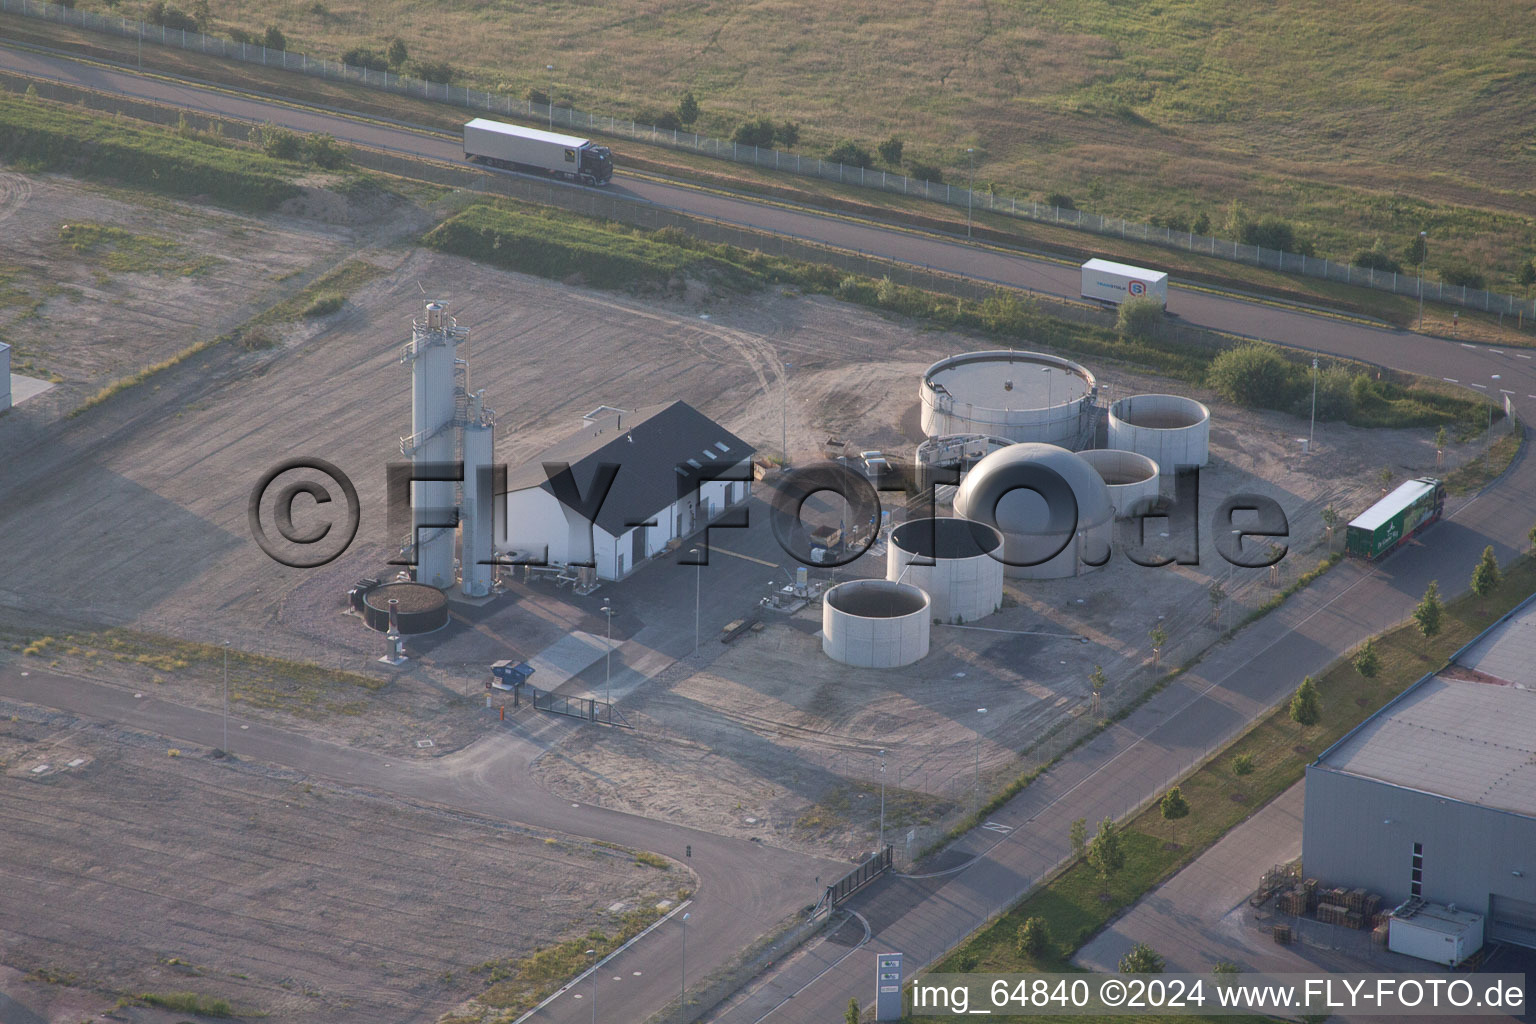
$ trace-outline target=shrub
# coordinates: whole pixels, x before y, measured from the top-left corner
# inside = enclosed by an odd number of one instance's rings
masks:
[[[1352,663],[1354,668],[1362,677],[1371,678],[1375,676],[1379,670],[1380,660],[1372,639],[1367,638],[1358,651]]]
[[[786,121],[774,128],[774,143],[784,149],[791,149],[798,144],[800,137],[800,123]]]
[[[663,131],[676,131],[682,129],[683,123],[676,113],[668,111],[651,114],[648,121],[657,129]]]
[[[303,143],[299,135],[283,127],[269,123],[260,127],[260,143],[264,152],[272,158],[287,160],[297,160],[302,157]]]
[[[1230,401],[1245,406],[1278,409],[1289,409],[1307,383],[1302,368],[1286,359],[1272,346],[1255,343],[1227,349],[1210,362],[1206,376],[1207,385]]]
[[[383,54],[370,48],[362,47],[355,47],[342,54],[341,59],[343,64],[374,71],[386,71],[390,68],[388,58]]]
[[[1312,676],[1305,676],[1289,703],[1289,714],[1292,720],[1303,726],[1312,726],[1320,720],[1321,714],[1319,694]]]
[[[1120,961],[1118,966],[1120,973],[1161,973],[1165,966],[1165,960],[1148,945],[1144,943],[1137,943]]]
[[[890,167],[899,167],[902,162],[904,144],[902,140],[896,137],[891,137],[880,143],[877,148],[878,153],[882,161]]]
[[[550,97],[548,93],[543,90],[531,87],[526,91],[525,97],[529,103],[547,107],[550,103]]]
[[[404,64],[408,57],[407,47],[402,39],[395,37],[389,43],[385,52],[386,59],[391,67],[398,68]]]
[[[1440,269],[1440,275],[1443,282],[1448,285],[1455,286],[1460,286],[1473,289],[1484,289],[1487,281],[1483,275],[1464,260],[1455,260],[1442,265]]]
[[[302,311],[301,316],[305,318],[313,318],[328,315],[339,310],[345,304],[345,297],[338,293],[325,293],[316,296],[310,304]]]
[[[410,65],[410,72],[417,77],[433,83],[442,84],[449,84],[458,76],[458,72],[452,65],[445,61],[413,61]]]
[[[908,176],[913,179],[930,182],[935,184],[942,183],[944,179],[942,169],[935,165],[914,160],[908,162],[907,167]]]
[[[1353,255],[1351,262],[1358,267],[1386,272],[1399,273],[1403,270],[1401,264],[1384,250],[1379,238],[1372,248],[1358,251]]]
[[[328,134],[321,133],[309,136],[303,145],[303,155],[306,160],[324,169],[336,169],[346,166],[349,162],[346,149]]]
[[[775,128],[771,120],[765,117],[760,117],[743,122],[736,127],[731,140],[738,145],[748,145],[767,148],[772,146],[775,138]]]
[[[1123,336],[1139,339],[1147,339],[1154,336],[1164,321],[1164,309],[1161,303],[1154,298],[1145,297],[1129,299],[1120,305],[1117,315],[1117,328]]]
[[[1353,372],[1345,366],[1333,365],[1318,371],[1316,385],[1316,417],[1321,420],[1346,419],[1353,408],[1353,393],[1354,383],[1357,378],[1365,379],[1363,374]],[[1308,390],[1299,397],[1295,411],[1297,415],[1306,415],[1311,411],[1312,394]],[[1369,389],[1368,379],[1365,387]]]
[[[1501,575],[1493,548],[1490,544],[1484,550],[1474,570],[1471,580],[1471,589],[1479,597],[1486,597],[1499,586]]]
[[[1245,776],[1253,772],[1255,767],[1253,754],[1247,753],[1243,753],[1235,756],[1231,764],[1234,774],[1238,776]]]
[[[827,156],[827,161],[866,169],[873,166],[873,157],[867,149],[850,140],[845,140],[832,149]]]
[[[1050,933],[1048,923],[1044,918],[1032,916],[1021,925],[1017,933],[1016,946],[1018,953],[1022,956],[1037,958],[1046,951],[1050,943]]]
[[[145,20],[149,23],[173,30],[198,31],[198,24],[195,17],[160,0],[156,0],[146,11]]]
[[[1176,820],[1188,816],[1190,809],[1187,799],[1183,797],[1180,787],[1174,785],[1161,800],[1159,805],[1162,818],[1166,820]]]
[[[286,39],[283,33],[275,26],[268,26],[263,33],[262,44],[268,49],[286,51]]]
[[[1066,210],[1075,210],[1076,206],[1072,197],[1064,193],[1054,192],[1047,196],[1045,201],[1047,205],[1056,207]]]
[[[1298,252],[1297,240],[1292,224],[1276,216],[1267,214],[1256,220],[1242,222],[1239,234],[1239,241],[1244,244],[1288,252]]]

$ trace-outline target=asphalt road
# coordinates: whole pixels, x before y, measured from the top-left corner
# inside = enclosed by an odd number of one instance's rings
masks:
[[[1491,542],[1502,559],[1523,548],[1536,494],[1536,463],[1522,455],[1505,479],[1378,568],[1344,565],[1211,654],[1198,668],[1036,782],[995,816],[996,828],[979,830],[957,844],[945,875],[884,880],[850,904],[870,928],[847,927],[774,970],[717,1020],[820,1023],[838,1019],[850,996],[870,1001],[873,951],[902,950],[913,967],[930,960],[1021,893],[1065,854],[1068,823],[1121,814],[1292,689],[1300,675],[1321,667],[1366,635],[1405,615],[1431,577],[1453,592],[1462,589],[1478,552]],[[330,748],[267,728],[245,753],[305,770],[524,821],[674,853],[686,830],[593,808],[570,808],[533,788],[496,785],[497,770],[522,764],[535,748],[511,741],[445,778],[344,748]],[[1507,390],[1519,412],[1536,413],[1536,377],[1527,353],[1472,346],[1175,287],[1170,290],[1170,308],[1190,322],[1453,380],[1497,396]],[[1055,294],[1076,296],[1077,269],[943,239],[621,176],[610,191],[696,214]],[[369,146],[455,161],[461,154],[453,140],[397,128],[0,47],[0,68],[231,117],[273,122]],[[786,901],[784,879],[803,876],[808,859],[692,832],[701,883],[692,948],[722,957],[747,943]],[[110,688],[0,671],[0,693],[102,718]],[[622,1020],[638,1020],[671,997],[670,986],[650,981],[671,970],[671,937],[655,934],[626,953],[647,980],[625,991]],[[109,709],[146,729],[209,743],[216,727],[202,711],[143,701]],[[566,999],[549,1007],[548,1020],[584,1020],[591,1007]]]

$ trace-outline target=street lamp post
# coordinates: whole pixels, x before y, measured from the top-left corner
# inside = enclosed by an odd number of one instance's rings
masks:
[[[689,550],[695,561],[696,567],[696,596],[695,619],[695,654],[697,654],[700,644],[700,615],[701,593],[701,577],[702,563],[699,558],[699,550],[696,546]]]
[[[606,617],[605,654],[605,691],[604,695],[605,703],[611,704],[611,654],[612,650],[611,637],[611,622],[613,611],[609,600],[605,599],[602,604],[602,609]]]
[[[224,654],[223,677],[223,740],[222,749],[228,754],[228,734],[229,678],[228,673],[229,641],[223,641]]]
[[[981,723],[979,719],[976,734],[975,763],[975,778],[973,804],[973,813],[979,809],[980,784],[979,779],[979,762],[980,748],[982,736],[981,731]],[[988,708],[982,707],[976,710],[979,715],[986,715]]]
[[[680,991],[680,1006],[686,1006],[686,926],[691,914],[685,912],[680,919],[682,928],[681,986]]]
[[[974,177],[974,148],[968,148],[966,151],[968,155],[967,221],[967,237],[972,238],[972,212]]]
[[[597,961],[595,948],[586,951],[587,955],[591,956],[592,960],[592,1023],[596,1024],[597,1017],[596,1012],[597,984],[597,975],[596,971]]]
[[[548,124],[551,130],[553,125],[553,73],[555,69],[553,64],[546,64],[546,72],[548,73],[549,91],[547,95]]]
[[[1422,331],[1423,323],[1423,266],[1427,256],[1427,231],[1422,231],[1418,234],[1421,240],[1419,255],[1418,280],[1419,302],[1418,330]]]
[[[880,804],[879,835],[876,854],[880,855],[884,848],[883,835],[885,811],[885,783],[886,761],[886,751],[882,748],[879,752],[881,759],[880,770],[881,792]]]
[[[1311,452],[1315,435],[1315,420],[1317,389],[1319,362],[1315,357],[1312,361],[1313,379],[1311,416],[1311,423],[1309,427],[1308,454]]]
[[[1485,445],[1491,444],[1493,403],[1491,401],[1488,408],[1488,428],[1485,440]],[[1494,383],[1496,394],[1498,382],[1501,380],[1501,374],[1494,374],[1491,378]]]
[[[793,368],[793,364],[783,363],[785,373],[782,379],[781,410],[781,445],[783,464],[787,468],[787,402],[788,390],[787,371]]]

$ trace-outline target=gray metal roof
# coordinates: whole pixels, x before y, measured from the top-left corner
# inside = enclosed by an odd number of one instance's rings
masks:
[[[583,499],[589,499],[600,467],[606,465],[616,470],[611,489],[602,502],[594,523],[614,536],[655,515],[705,482],[717,479],[755,454],[753,447],[681,400],[628,412],[613,410],[616,415],[605,417],[545,449],[541,454],[509,472],[507,486],[509,492],[537,486],[561,498],[550,478],[555,465],[568,465],[577,491]]]
[[[1536,690],[1531,682],[1503,681],[1486,675],[1476,681],[1439,675],[1430,679],[1375,716],[1318,760],[1322,767],[1481,806],[1536,817]],[[1536,675],[1536,665],[1527,662],[1523,675]]]
[[[1415,479],[1401,484],[1389,494],[1378,501],[1347,525],[1374,532],[1410,503],[1433,491],[1434,484]]]

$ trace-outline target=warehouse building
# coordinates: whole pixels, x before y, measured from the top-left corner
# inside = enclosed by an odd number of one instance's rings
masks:
[[[1487,940],[1536,948],[1536,601],[1486,633],[1447,669],[1416,684],[1325,752],[1306,771],[1303,871],[1327,885],[1363,888],[1384,894],[1391,906],[1415,898],[1483,915]]]
[[[598,579],[622,580],[644,562],[749,498],[754,448],[684,402],[676,401],[630,412],[604,406],[587,415],[582,428],[508,474],[504,521],[499,526],[496,546],[504,557],[539,558],[558,566],[594,566]],[[595,490],[611,477],[611,486],[593,512]],[[559,471],[568,465],[569,477]]]

